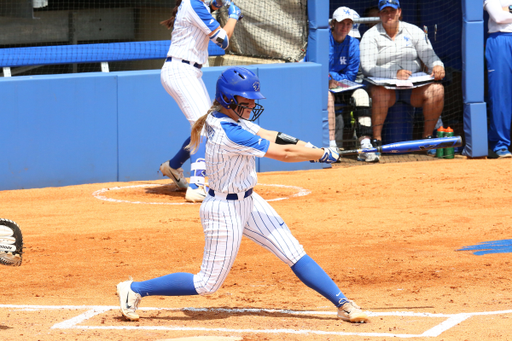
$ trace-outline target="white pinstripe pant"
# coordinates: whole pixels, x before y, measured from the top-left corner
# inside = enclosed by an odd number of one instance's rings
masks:
[[[205,237],[205,246],[201,270],[194,278],[194,286],[200,295],[212,294],[220,288],[227,276],[233,264],[241,243],[243,235],[270,251],[291,267],[306,254],[303,248],[277,213],[262,197],[254,193],[243,200],[228,200],[208,196],[203,202],[200,209],[200,215]]]
[[[202,78],[202,70],[188,64],[182,63],[180,59],[173,58],[171,62],[165,62],[161,71],[161,82],[166,91],[172,96],[177,103],[183,113],[192,126],[198,118],[206,114],[212,104],[208,93]]]

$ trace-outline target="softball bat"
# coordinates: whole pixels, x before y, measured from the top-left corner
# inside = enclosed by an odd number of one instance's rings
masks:
[[[451,147],[458,147],[462,145],[462,140],[461,136],[455,136],[451,137],[446,137],[427,139],[407,141],[397,142],[384,145],[377,147],[361,149],[347,150],[340,152],[340,156],[349,155],[355,155],[363,153],[368,153],[377,152],[389,154],[398,153],[406,153],[410,152],[421,151]]]

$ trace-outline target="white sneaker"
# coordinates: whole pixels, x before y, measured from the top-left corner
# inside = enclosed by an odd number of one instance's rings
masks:
[[[359,154],[357,158],[358,161],[373,162],[378,162],[380,161],[380,157],[375,153],[361,153],[363,154]]]
[[[379,162],[381,157],[374,152],[372,153],[363,153],[358,155],[357,158],[358,161],[373,162]],[[361,148],[364,149],[371,148],[373,147],[369,139],[366,138],[361,141]]]
[[[367,314],[362,311],[359,306],[357,306],[353,301],[349,300],[338,309],[337,316],[341,319],[345,321],[363,323],[367,322],[368,318]]]
[[[207,193],[206,186],[201,185],[194,189],[189,186],[187,189],[185,197],[186,200],[192,202],[202,202],[206,197]]]
[[[131,283],[134,281],[130,278],[128,281],[122,282],[117,285],[117,294],[119,298],[120,304],[120,310],[123,316],[127,319],[133,321],[139,320],[139,316],[136,311],[141,300],[141,295],[136,293],[130,289]]]
[[[168,160],[160,165],[160,170],[163,175],[168,177],[173,180],[176,185],[179,189],[184,189],[188,188],[188,183],[185,177],[184,178],[183,170],[182,168],[176,169],[171,168]]]

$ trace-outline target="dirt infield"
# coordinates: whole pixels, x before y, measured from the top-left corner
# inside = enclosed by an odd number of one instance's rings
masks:
[[[0,191],[0,217],[16,221],[22,229],[26,245],[23,264],[19,268],[0,267],[2,289],[0,293],[0,340],[168,340],[178,338],[232,340],[481,340],[492,341],[512,340],[512,253],[480,254],[458,249],[485,242],[512,239],[511,221],[512,201],[512,160],[455,160],[379,164],[362,167],[337,167],[325,170],[261,173],[256,191],[271,202],[310,255],[330,274],[345,294],[372,314],[369,324],[351,324],[337,320],[331,303],[302,284],[289,268],[267,251],[245,239],[232,270],[223,287],[214,295],[206,297],[146,297],[141,304],[141,320],[135,323],[121,320],[114,286],[132,275],[135,280],[144,280],[174,272],[198,273],[204,245],[197,204],[184,204],[183,197],[167,180],[124,183],[105,183],[53,188]]]

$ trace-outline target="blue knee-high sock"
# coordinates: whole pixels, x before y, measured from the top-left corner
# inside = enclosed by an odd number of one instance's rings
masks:
[[[169,162],[170,167],[174,169],[176,169],[181,168],[184,163],[190,158],[190,152],[189,150],[185,148],[190,142],[190,137],[188,137],[185,141],[180,149],[177,153]]]
[[[205,148],[207,139],[205,137],[201,137],[201,140],[195,153],[190,155],[191,167],[190,185],[193,189],[197,188],[196,183],[200,184],[204,184],[205,180],[204,179],[206,175],[204,170],[205,154]],[[201,169],[195,169],[195,164]],[[203,165],[199,166],[200,162]]]
[[[307,255],[305,255],[295,264],[291,268],[297,277],[307,286],[316,291],[329,300],[337,307],[339,307],[348,301],[344,294],[340,290],[327,273],[311,258]]]
[[[134,292],[139,293],[142,297],[147,296],[175,296],[198,295],[193,282],[193,274],[187,273],[175,273],[171,274],[145,281],[139,282],[132,282],[131,288]]]

